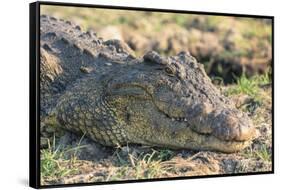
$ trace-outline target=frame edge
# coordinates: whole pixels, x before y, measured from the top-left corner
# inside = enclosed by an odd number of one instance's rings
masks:
[[[38,153],[40,144],[38,144],[38,120],[37,114],[38,110],[37,94],[38,88],[38,79],[37,75],[38,62],[38,32],[38,18],[39,2],[34,2],[29,4],[29,186],[35,188],[40,188],[40,177],[39,168],[40,154]]]

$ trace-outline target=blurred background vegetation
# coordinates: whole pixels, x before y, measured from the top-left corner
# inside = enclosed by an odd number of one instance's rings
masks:
[[[222,80],[226,83],[236,82],[237,77],[241,77],[244,73],[247,77],[267,73],[271,73],[272,53],[272,24],[270,19],[263,19],[222,16],[201,15],[189,14],[170,13],[135,11],[106,9],[86,8],[55,6],[41,6],[41,14],[45,14],[59,18],[72,21],[80,26],[85,30],[94,30],[99,36],[105,40],[112,39],[117,39],[125,41],[136,53],[136,55],[141,56],[148,50],[154,50],[166,55],[174,55],[182,51],[189,51],[199,62],[203,63],[208,74],[213,78],[218,78]]]

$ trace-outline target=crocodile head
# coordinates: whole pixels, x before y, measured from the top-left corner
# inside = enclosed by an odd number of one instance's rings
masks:
[[[127,137],[129,142],[145,144],[178,149],[212,150],[226,152],[236,152],[248,145],[255,135],[255,129],[251,121],[246,114],[236,109],[232,102],[221,94],[211,82],[204,70],[203,66],[188,54],[183,52],[173,57],[165,58],[160,56],[154,52],[148,52],[143,58],[142,63],[131,65],[115,73],[113,78],[108,82],[105,91],[105,99],[110,108],[114,109],[115,120],[124,126]]]
[[[115,40],[102,43],[98,40],[96,35],[90,32],[82,33],[80,27],[64,21],[42,15],[41,19],[40,32],[41,45],[40,52],[40,115],[42,126],[57,125],[74,132],[85,133],[91,138],[103,144],[112,146],[116,144],[137,143],[173,148],[181,148],[201,150],[216,150],[226,152],[234,152],[240,150],[246,146],[254,136],[255,132],[253,125],[247,115],[236,109],[229,100],[220,93],[212,84],[201,65],[193,57],[186,53],[181,53],[175,57],[164,58],[153,52],[149,52],[141,59],[136,59],[126,53],[131,53],[122,44]]]

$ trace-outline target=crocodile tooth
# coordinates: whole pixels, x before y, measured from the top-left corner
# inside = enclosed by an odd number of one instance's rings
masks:
[[[174,117],[173,119],[172,117],[172,121],[175,121]]]
[[[185,119],[184,117],[184,121],[187,121],[186,117]]]

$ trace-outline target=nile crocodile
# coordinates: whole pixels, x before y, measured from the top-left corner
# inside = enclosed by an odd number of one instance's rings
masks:
[[[255,135],[255,128],[247,115],[235,108],[234,104],[217,89],[206,74],[202,65],[193,57],[189,53],[181,52],[176,56],[164,57],[153,51],[149,51],[142,58],[136,58],[128,46],[123,42],[116,40],[103,41],[92,31],[83,32],[80,27],[69,21],[43,15],[40,18],[40,109],[41,125],[46,124],[51,119],[59,126],[74,133],[85,134],[91,139],[103,145],[110,146],[123,145],[129,143],[140,144],[177,149],[210,150],[226,152],[236,152],[246,147]]]

